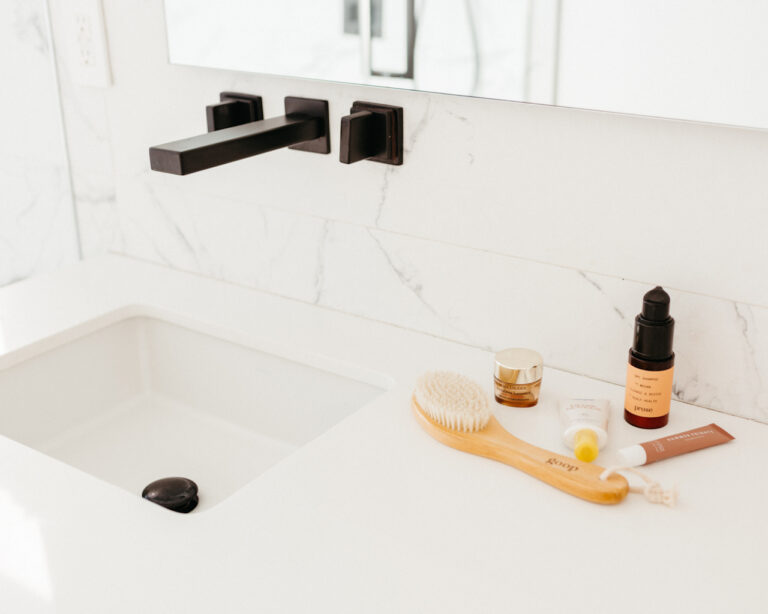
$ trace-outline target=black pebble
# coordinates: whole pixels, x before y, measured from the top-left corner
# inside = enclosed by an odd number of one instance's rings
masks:
[[[142,497],[157,504],[173,511],[184,513],[188,513],[195,509],[198,503],[198,488],[195,482],[186,478],[178,477],[170,477],[157,480],[146,486],[142,493]]]

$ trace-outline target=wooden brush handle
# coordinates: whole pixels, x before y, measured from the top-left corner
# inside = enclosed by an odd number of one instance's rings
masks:
[[[565,492],[590,501],[603,504],[614,504],[620,502],[628,494],[629,485],[623,476],[615,474],[605,480],[600,479],[603,467],[561,455],[528,443],[510,434],[492,417],[488,426],[478,433],[484,436],[473,453],[505,463],[523,471]]]
[[[423,428],[433,437],[442,443],[459,450],[503,462],[563,491],[586,500],[603,504],[614,504],[620,502],[627,495],[629,488],[627,481],[622,475],[614,474],[604,481],[599,478],[604,469],[600,466],[582,462],[532,445],[512,435],[502,427],[493,416],[486,427],[477,432],[459,432],[440,426],[423,413],[414,399],[413,409],[417,419]]]

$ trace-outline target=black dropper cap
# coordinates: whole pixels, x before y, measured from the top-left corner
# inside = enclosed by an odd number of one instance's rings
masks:
[[[635,329],[632,350],[634,354],[644,359],[660,361],[669,359],[673,354],[672,346],[673,342],[674,320],[670,315],[670,297],[660,285],[644,294],[642,311],[635,319]]]

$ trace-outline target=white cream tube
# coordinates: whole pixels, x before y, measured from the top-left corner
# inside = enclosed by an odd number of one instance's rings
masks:
[[[594,460],[607,441],[607,424],[610,406],[609,401],[605,399],[569,399],[561,403],[560,410],[561,421],[564,427],[563,438],[566,445],[574,451],[574,455],[580,460],[587,462]]]

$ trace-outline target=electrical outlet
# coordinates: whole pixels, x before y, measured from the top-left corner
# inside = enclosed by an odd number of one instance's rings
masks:
[[[69,0],[66,4],[66,38],[68,49],[68,56],[69,72],[74,83],[81,85],[96,87],[109,87],[112,82],[102,4],[101,0]]]

